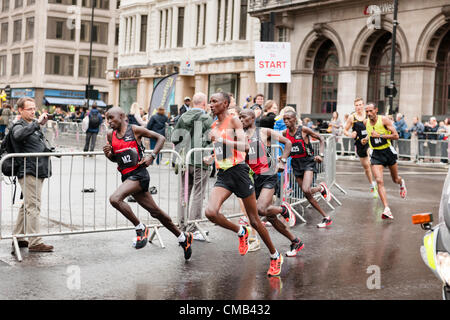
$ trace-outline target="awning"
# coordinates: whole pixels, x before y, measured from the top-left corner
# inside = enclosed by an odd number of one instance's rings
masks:
[[[54,105],[76,105],[81,106],[85,105],[86,102],[85,99],[72,99],[68,98],[52,97],[44,97],[44,101],[45,100],[47,104]]]
[[[87,99],[73,99],[69,98],[51,97],[44,97],[46,104],[55,105],[68,105],[85,106],[87,101]],[[92,105],[95,101],[97,105],[99,107],[106,107],[107,105],[101,100],[89,100],[89,106],[93,106]]]

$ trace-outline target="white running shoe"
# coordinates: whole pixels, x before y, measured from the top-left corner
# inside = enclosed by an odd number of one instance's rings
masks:
[[[389,207],[386,207],[383,212],[382,215],[382,219],[391,219],[393,220],[394,218]]]
[[[200,230],[199,232],[198,230],[193,233],[193,240],[202,241],[206,241],[206,240],[200,232]],[[207,231],[205,231],[205,234],[207,235],[210,233]]]
[[[331,201],[331,194],[327,186],[324,182],[322,182],[318,185],[321,187],[321,191],[320,191],[325,200],[329,202]]]
[[[252,252],[256,251],[260,249],[260,240],[257,238],[249,238],[249,247],[248,251],[251,252]]]
[[[291,227],[295,226],[296,222],[296,217],[289,203],[285,202],[284,201],[281,205],[281,206],[286,208],[288,214],[287,218],[286,216],[283,216],[288,224],[289,224],[289,227]]]
[[[400,186],[400,196],[404,199],[406,199],[407,194],[407,190],[406,185],[404,179],[402,179],[402,182]]]
[[[333,223],[333,222],[329,216],[324,218],[323,218],[322,222],[318,224],[317,225],[318,228],[325,228]]]

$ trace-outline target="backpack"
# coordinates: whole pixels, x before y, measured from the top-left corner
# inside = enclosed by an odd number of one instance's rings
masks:
[[[97,129],[100,125],[100,115],[98,112],[95,116],[92,112],[89,115],[89,129]]]
[[[3,175],[9,177],[14,176],[18,173],[20,166],[19,162],[17,158],[8,158],[7,160],[3,161],[1,168]],[[3,140],[0,147],[0,159],[5,155],[11,153],[15,153],[14,146],[12,139],[12,133],[13,127],[16,125],[13,125],[10,129],[8,133]]]

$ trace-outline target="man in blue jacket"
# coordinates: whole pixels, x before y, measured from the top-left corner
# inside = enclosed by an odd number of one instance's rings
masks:
[[[99,111],[97,110],[97,106],[95,102],[94,102],[88,116],[89,118],[89,126],[86,132],[86,140],[84,148],[84,151],[94,151],[97,135],[98,135],[100,126],[103,121],[103,118]]]
[[[396,122],[395,120],[394,125],[399,135],[398,145],[399,149],[399,156],[408,160],[410,160],[410,149],[411,151],[410,141],[405,141],[410,139],[411,138],[411,134],[408,130],[408,128],[405,120],[403,115],[401,113],[397,113],[396,118]]]

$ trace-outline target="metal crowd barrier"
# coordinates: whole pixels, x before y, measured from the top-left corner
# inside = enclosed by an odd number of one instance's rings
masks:
[[[346,191],[336,183],[336,140],[331,135],[321,135],[325,138],[324,158],[322,163],[316,163],[317,173],[314,174],[312,187],[316,187],[321,181],[325,182],[330,190],[334,186],[339,189],[342,193],[346,194]],[[288,170],[286,170],[281,181],[282,191],[281,197],[283,201],[287,201],[293,208],[294,213],[305,223],[307,222],[303,217],[304,211],[304,207],[300,206],[302,213],[301,215],[295,208],[298,205],[308,203],[307,207],[311,207],[304,195],[301,186],[298,185],[290,163],[290,158],[288,164]],[[321,193],[316,193],[314,196],[316,200],[324,200],[324,203],[332,210],[336,209],[332,204],[324,199]],[[315,155],[319,154],[320,145],[319,141],[314,141],[311,143]],[[342,204],[332,192],[331,197],[340,207]]]
[[[49,120],[42,129],[45,136],[52,146],[59,149],[65,149],[69,148],[73,150],[83,150],[86,139],[86,132],[82,131],[82,122],[62,122]],[[102,122],[99,128],[99,132],[96,139],[95,151],[101,151],[106,139],[107,129],[105,122]]]
[[[36,236],[41,237],[127,230],[131,230],[135,227],[119,212],[110,205],[109,198],[121,183],[117,165],[106,158],[102,152],[63,152],[53,153],[8,154],[0,160],[0,166],[8,159],[24,158],[24,167],[27,161],[43,161],[41,157],[48,157],[47,161],[51,162],[52,176],[44,181],[41,198],[40,217],[46,220],[46,225],[41,225],[39,233],[29,234],[14,234],[14,229],[19,212],[20,202],[19,196],[21,191],[20,185],[17,181],[17,194],[15,195],[14,185],[8,182],[11,178],[1,175],[0,196],[0,239],[13,239],[17,260],[22,261],[17,239]],[[152,196],[163,211],[170,215],[175,224],[178,217],[172,213],[177,212],[181,180],[180,177],[175,175],[174,170],[162,164],[158,166],[155,163],[147,168],[151,177],[149,186],[155,186],[157,194]],[[165,247],[157,229],[163,226],[136,203],[129,203],[138,218],[153,230],[150,240],[157,236],[161,247]],[[162,158],[182,160],[178,153],[172,150],[161,150]],[[27,218],[25,214],[24,231],[26,229]],[[24,185],[28,177],[24,176]],[[16,204],[11,203],[15,197]]]
[[[413,162],[432,161],[448,163],[450,151],[448,140],[436,139],[443,134],[441,133],[429,133],[425,133],[428,139],[418,139],[416,135],[412,135],[411,139],[405,139],[393,140],[392,143],[398,154],[400,160]],[[355,148],[353,139],[345,136],[336,136],[337,149],[336,151],[339,156],[345,158],[349,156],[356,156]]]

